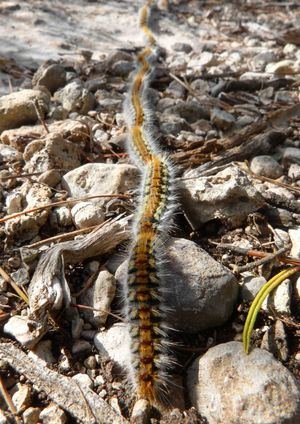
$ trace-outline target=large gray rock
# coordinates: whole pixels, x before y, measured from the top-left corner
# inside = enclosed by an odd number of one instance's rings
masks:
[[[296,424],[300,422],[300,391],[296,380],[290,372],[267,351],[260,349],[254,349],[248,356],[244,353],[242,343],[238,342],[230,342],[213,347],[204,355],[196,360],[188,370],[187,385],[192,404],[201,414],[207,418],[209,424]]]
[[[232,228],[239,226],[247,217],[251,213],[255,211],[264,205],[264,200],[260,194],[254,187],[245,173],[240,169],[234,166],[230,166],[213,176],[199,177],[196,169],[185,174],[181,184],[183,201],[182,204],[186,214],[195,229],[199,228],[203,224],[216,218],[220,219],[223,223]]]
[[[170,326],[178,330],[190,333],[196,333],[205,329],[221,325],[229,319],[238,296],[238,286],[234,275],[226,268],[213,259],[210,255],[193,242],[185,239],[177,239],[173,238],[167,245],[166,250],[168,262],[166,273],[171,276],[163,281],[164,287],[166,289],[165,298],[165,303],[167,306],[167,320]],[[118,269],[116,273],[117,280],[123,282],[126,280],[126,261]]]
[[[50,93],[46,90],[30,89],[26,89],[21,91],[15,92],[0,98],[0,133],[5,130],[15,128],[25,124],[35,123],[38,119],[33,101],[38,101],[43,111],[48,112],[50,100]]]
[[[221,325],[229,319],[238,296],[238,286],[234,275],[226,268],[213,259],[210,255],[193,242],[185,239],[173,239],[168,243],[167,254],[170,264],[169,268],[173,271],[171,277],[166,283],[169,290],[166,295],[167,301],[166,303],[172,312],[170,321],[175,328],[191,333],[195,333],[207,328]]]

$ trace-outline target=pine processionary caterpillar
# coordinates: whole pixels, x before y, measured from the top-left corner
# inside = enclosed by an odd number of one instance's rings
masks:
[[[125,298],[126,304],[126,313],[129,324],[131,340],[131,349],[130,378],[137,396],[147,400],[153,404],[161,401],[164,397],[164,392],[167,379],[167,371],[171,361],[168,352],[167,327],[165,321],[166,307],[164,303],[164,289],[167,270],[164,248],[169,226],[175,207],[174,182],[174,168],[168,157],[156,144],[153,135],[152,120],[153,114],[148,101],[148,90],[157,58],[156,41],[148,25],[150,9],[152,1],[148,1],[142,8],[140,14],[140,27],[147,39],[147,45],[137,57],[137,67],[124,106],[124,112],[127,120],[128,134],[128,146],[130,155],[139,167],[143,176],[140,187],[140,198],[137,215],[133,228],[133,238],[129,260]]]

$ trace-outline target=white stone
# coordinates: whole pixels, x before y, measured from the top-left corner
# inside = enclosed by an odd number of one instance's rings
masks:
[[[51,223],[55,226],[55,225],[62,226],[62,227],[69,226],[73,224],[72,217],[72,215],[69,207],[63,205],[53,209],[50,216]]]
[[[67,418],[65,412],[57,405],[53,403],[52,402],[49,406],[42,410],[41,414],[40,415],[40,420],[41,418],[43,424],[66,424],[67,422]]]
[[[94,343],[100,354],[102,358],[110,358],[123,370],[127,367],[131,357],[130,348],[131,339],[129,333],[127,325],[122,323],[114,324],[114,325],[106,331],[100,332],[96,335],[94,339]]]
[[[87,374],[79,373],[75,375],[71,378],[74,380],[81,386],[83,386],[87,387],[91,389],[93,388],[93,382],[90,377]]]
[[[266,311],[270,311],[272,314],[272,310],[274,310],[278,313],[291,314],[291,289],[292,291],[291,281],[288,279],[286,279],[276,288],[272,291],[264,301],[262,305],[262,309]]]
[[[286,60],[288,59],[273,63],[269,63],[266,67],[266,72],[271,73],[273,73],[277,75],[287,75],[294,74],[295,72],[294,65],[294,61],[292,60]]]
[[[283,161],[286,162],[292,162],[300,164],[300,148],[294,147],[287,147],[283,149]]]
[[[21,153],[14,148],[10,146],[5,145],[0,143],[0,160],[4,162],[18,161],[22,160],[23,156],[22,153]]]
[[[52,364],[56,362],[52,352],[52,344],[51,340],[43,340],[38,343],[33,350],[28,353],[28,357],[29,357],[34,360],[41,360],[45,362],[45,364]]]
[[[292,54],[296,52],[298,49],[298,47],[294,44],[289,43],[285,45],[283,49],[283,53],[286,55]]]
[[[250,181],[246,173],[239,169],[233,166],[229,167],[213,176],[203,177],[199,176],[196,169],[185,173],[181,184],[182,202],[182,206],[188,218],[195,229],[207,222],[213,219],[219,219],[231,227],[239,227],[248,216],[248,215],[263,206],[265,202],[263,198]],[[195,179],[190,178],[195,176]]]
[[[202,416],[206,418],[209,424],[275,424],[296,423],[300,422],[300,391],[296,378],[279,362],[268,352],[262,349],[253,349],[248,356],[244,353],[242,342],[230,342],[228,343],[220,344],[210,349],[202,356],[195,360],[188,371],[187,380],[188,393],[192,404]]]
[[[252,159],[251,162],[250,167],[251,171],[258,175],[264,176],[269,178],[276,179],[283,175],[283,169],[273,157],[265,155],[260,155],[262,156],[257,156]]]
[[[288,232],[283,230],[279,228],[275,228],[277,229],[274,229],[274,239],[275,243],[278,248],[281,248],[289,244],[290,242],[290,238]]]
[[[13,92],[0,98],[0,133],[7,129],[16,128],[28,123],[28,124],[36,122],[38,119],[34,105],[34,101],[39,101],[41,108],[47,112],[49,107],[50,98],[50,94],[47,90],[27,89]]]
[[[292,256],[294,258],[300,259],[300,227],[289,228],[288,232],[292,245],[292,250],[291,248],[290,256]]]
[[[268,191],[273,193],[290,200],[294,200],[295,198],[294,194],[286,188],[277,186],[270,184],[269,187]]]
[[[259,291],[263,286],[266,282],[266,279],[262,276],[258,276],[254,274],[251,272],[246,272],[244,273],[243,274],[243,283],[241,291],[241,295],[243,300],[247,302],[249,302],[253,300]]]
[[[18,383],[17,384],[14,388],[14,393],[12,396],[12,401],[18,413],[19,412],[21,411],[29,404],[31,396],[31,391],[29,386],[24,384]]]
[[[132,423],[141,424],[145,424],[149,422],[150,404],[144,399],[140,399],[135,402],[131,415],[131,421]]]
[[[266,65],[275,60],[276,60],[276,56],[274,52],[270,51],[266,51],[259,53],[252,58],[251,63],[252,65],[254,70],[259,70],[264,71]]]
[[[76,203],[73,207],[71,211],[72,216],[75,223],[76,227],[80,229],[85,228],[103,223],[105,219],[105,210],[96,202],[88,201],[83,202]]]
[[[289,168],[288,173],[288,177],[295,181],[298,181],[300,178],[300,165],[297,163],[292,163]]]
[[[136,188],[139,182],[139,172],[137,168],[131,165],[123,164],[88,163],[65,174],[62,180],[62,187],[68,191],[69,195],[75,198],[79,198],[84,196],[99,195],[124,193],[132,189]]]
[[[28,317],[15,315],[10,318],[4,326],[4,333],[8,334],[16,339],[20,343],[24,346],[31,348],[39,341],[43,334],[36,331],[31,331],[30,321],[29,321]]]

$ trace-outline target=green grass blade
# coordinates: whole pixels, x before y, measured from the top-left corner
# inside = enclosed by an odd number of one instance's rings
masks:
[[[247,354],[249,353],[250,341],[252,332],[257,316],[262,304],[267,296],[271,293],[270,292],[283,282],[286,279],[295,273],[300,270],[299,266],[294,268],[286,269],[282,271],[270,279],[260,290],[252,303],[247,316],[243,331],[243,343],[244,349]]]

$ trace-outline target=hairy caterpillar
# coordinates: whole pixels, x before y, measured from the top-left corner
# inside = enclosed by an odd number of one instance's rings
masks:
[[[148,100],[148,89],[153,75],[154,65],[158,57],[156,41],[148,25],[150,9],[152,1],[148,1],[142,8],[140,14],[140,27],[146,36],[147,45],[137,57],[137,67],[124,106],[124,112],[127,120],[128,134],[128,147],[130,155],[140,169],[143,176],[140,186],[140,197],[137,215],[133,228],[133,239],[130,251],[125,298],[126,302],[126,313],[129,324],[131,340],[131,351],[130,378],[137,396],[146,399],[152,404],[161,401],[164,397],[167,378],[167,370],[171,362],[168,352],[167,327],[165,320],[166,306],[164,302],[165,284],[167,276],[167,271],[164,247],[168,234],[168,230],[176,202],[174,191],[175,172],[172,164],[166,154],[157,146],[153,133],[153,113]]]

